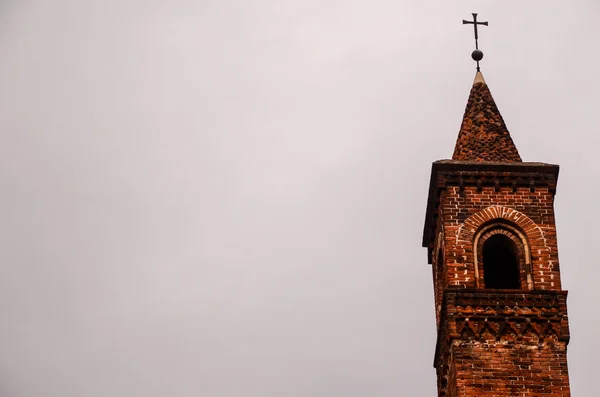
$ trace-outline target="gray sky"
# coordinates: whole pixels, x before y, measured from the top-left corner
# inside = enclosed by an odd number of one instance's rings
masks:
[[[600,239],[598,137],[600,90],[598,45],[600,4],[597,0],[462,1],[250,0],[211,1],[155,0],[51,1],[3,0],[0,6],[0,186],[2,196],[0,238],[0,394],[4,397],[206,396],[225,397],[436,396],[433,363],[435,332],[431,271],[421,239],[431,161],[451,156],[474,73],[472,28],[460,25],[474,11],[491,24],[480,33],[484,75],[524,160],[561,164],[556,205],[563,284],[568,291],[572,340],[568,354],[573,395],[597,395],[597,369],[600,365],[598,259],[593,250]]]

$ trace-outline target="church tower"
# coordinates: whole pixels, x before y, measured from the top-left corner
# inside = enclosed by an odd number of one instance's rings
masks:
[[[523,162],[500,114],[482,74],[478,70],[468,101],[452,159],[433,162],[422,245],[427,248],[428,262],[432,264],[437,335],[434,365],[437,373],[439,397],[465,397],[570,396],[566,353],[569,336],[566,300],[567,294],[561,285],[554,210],[554,200],[559,169],[557,165],[534,162]]]

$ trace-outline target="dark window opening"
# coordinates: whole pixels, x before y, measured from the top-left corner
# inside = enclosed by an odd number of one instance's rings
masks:
[[[437,262],[437,273],[436,278],[437,278],[436,282],[438,286],[440,289],[443,285],[443,259],[442,250],[439,250],[439,252]]]
[[[487,239],[483,246],[483,260],[484,280],[485,288],[498,289],[520,289],[518,249],[515,243],[508,237],[502,234],[496,234]]]

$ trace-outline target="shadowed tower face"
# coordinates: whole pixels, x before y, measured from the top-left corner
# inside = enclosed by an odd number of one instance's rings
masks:
[[[433,162],[422,246],[427,247],[429,263],[433,266],[434,295],[438,335],[434,363],[438,380],[438,396],[443,397],[459,397],[570,396],[566,354],[569,335],[566,301],[567,293],[561,286],[554,211],[558,166],[544,163],[523,162],[493,99],[483,76],[478,72],[471,90],[452,159]]]

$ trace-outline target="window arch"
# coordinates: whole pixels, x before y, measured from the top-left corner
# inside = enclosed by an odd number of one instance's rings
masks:
[[[506,223],[495,222],[483,227],[475,236],[474,244],[475,250],[475,271],[477,288],[496,289],[533,289],[529,243],[524,234],[517,228]]]

